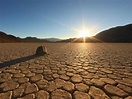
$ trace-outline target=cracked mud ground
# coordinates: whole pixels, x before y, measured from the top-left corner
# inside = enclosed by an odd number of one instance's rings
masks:
[[[125,99],[132,99],[132,44],[114,44],[108,43],[110,44],[104,43],[79,44],[53,43],[55,44],[50,43],[46,44],[40,43],[42,44],[34,43],[13,43],[9,44],[5,43],[1,43],[0,46],[0,99]],[[48,50],[48,55],[37,57],[34,56],[36,48],[40,45],[45,45]]]

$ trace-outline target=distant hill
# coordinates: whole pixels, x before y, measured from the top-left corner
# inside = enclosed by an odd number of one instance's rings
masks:
[[[123,26],[119,26],[112,28],[109,29],[101,32],[96,35],[92,37],[87,37],[85,38],[85,42],[90,42],[94,43],[95,42],[103,42],[118,43],[132,43],[132,24],[130,24]],[[84,41],[83,38],[72,38],[68,39],[60,41],[58,42],[69,42],[82,43]]]
[[[55,38],[45,38],[45,40],[53,42],[61,41],[61,39]]]
[[[85,42],[103,42],[118,43],[132,43],[132,24],[130,24],[123,26],[119,26],[111,28],[107,30],[103,31],[92,37],[87,37],[85,38]],[[0,32],[0,43],[9,42],[69,42],[82,43],[84,41],[83,38],[70,38],[65,40],[61,40],[57,38],[51,38],[41,39],[34,37],[19,38],[12,35],[8,35],[5,33],[1,31]]]
[[[39,39],[35,37],[30,37],[22,38],[16,37],[12,35],[8,35],[5,33],[1,31],[0,32],[0,43],[8,43],[21,42],[47,42],[45,43],[49,42],[50,42],[50,41],[43,39]]]
[[[12,35],[8,35],[5,33],[1,31],[0,32],[0,43],[13,42],[21,42],[21,39],[16,37]]]
[[[109,29],[101,32],[96,35],[95,38],[96,38],[104,42],[132,42],[132,24],[130,24],[123,26],[119,26],[112,28]]]
[[[83,36],[82,38],[72,38],[64,40],[58,41],[59,42],[65,42],[69,43],[67,42],[72,43],[83,43],[85,41],[86,43],[90,42],[91,43],[101,42],[102,41],[95,39],[97,38],[91,37],[85,37],[85,40],[84,40]]]
[[[23,41],[21,42],[51,42],[49,41],[44,39],[40,39],[35,37],[28,37],[20,39]]]

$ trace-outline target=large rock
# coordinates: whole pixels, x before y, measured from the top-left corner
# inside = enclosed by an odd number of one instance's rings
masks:
[[[41,56],[47,54],[47,50],[45,46],[39,46],[36,51],[36,55]]]

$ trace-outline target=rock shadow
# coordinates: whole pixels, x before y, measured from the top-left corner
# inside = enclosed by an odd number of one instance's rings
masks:
[[[24,62],[28,60],[33,59],[40,56],[35,55],[31,55],[29,56],[23,57],[12,60],[1,63],[0,64],[0,68],[1,68],[12,65],[22,62]]]

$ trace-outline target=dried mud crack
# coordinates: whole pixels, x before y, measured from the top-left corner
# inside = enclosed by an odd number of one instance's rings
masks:
[[[47,48],[49,54],[48,55],[33,57],[28,57],[35,54],[36,47],[41,45],[40,44],[34,43],[0,43],[0,98],[3,99],[95,99],[99,98],[100,99],[132,99],[132,61],[131,63],[132,57],[132,44],[121,44],[123,43],[117,44],[96,43],[78,44],[79,43],[73,44],[60,43],[54,44],[50,43],[44,44]]]

